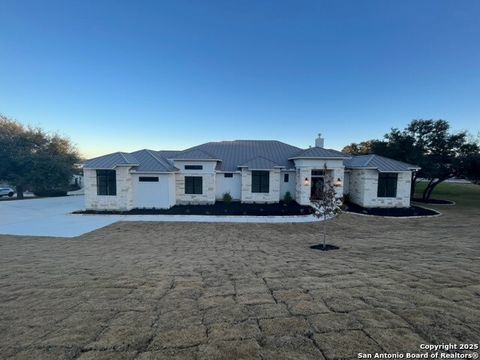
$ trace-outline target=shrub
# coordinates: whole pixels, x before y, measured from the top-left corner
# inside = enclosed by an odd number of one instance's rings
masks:
[[[223,202],[227,203],[225,204],[230,204],[232,201],[232,197],[229,192],[227,192],[223,194]]]
[[[290,192],[287,191],[284,196],[284,202],[287,204],[291,203],[293,200],[293,199]]]

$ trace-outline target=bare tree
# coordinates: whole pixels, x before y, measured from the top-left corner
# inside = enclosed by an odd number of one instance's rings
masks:
[[[314,198],[311,198],[311,203],[315,210],[314,215],[318,218],[323,220],[323,250],[327,249],[326,248],[326,227],[327,221],[334,217],[336,215],[340,214],[341,210],[340,205],[341,205],[340,200],[336,198],[336,191],[333,183],[329,178],[325,177],[324,182],[323,188],[318,192]],[[324,168],[324,172],[326,175],[326,165]]]

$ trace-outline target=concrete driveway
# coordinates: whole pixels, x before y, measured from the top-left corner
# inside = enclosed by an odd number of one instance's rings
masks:
[[[88,216],[72,215],[71,212],[84,208],[84,196],[65,196],[67,197],[45,198],[41,198],[13,201],[6,201],[0,202],[0,234],[19,235],[45,236],[68,237],[78,236],[83,234],[105,226],[117,221],[123,217],[119,216]]]
[[[76,237],[119,221],[144,221],[167,222],[223,222],[246,223],[295,223],[314,222],[318,221],[313,215],[293,216],[238,216],[184,215],[72,215],[73,211],[84,209],[84,195],[50,198],[39,198],[24,200],[0,202],[0,234],[7,235],[17,235],[63,237]]]

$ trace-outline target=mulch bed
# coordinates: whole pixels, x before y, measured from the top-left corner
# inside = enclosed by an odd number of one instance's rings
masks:
[[[315,250],[326,251],[337,250],[340,248],[337,246],[329,244],[325,244],[325,246],[322,245],[324,244],[319,244],[311,246],[310,247],[310,248]]]
[[[344,211],[356,213],[360,214],[380,216],[400,217],[423,216],[430,216],[439,214],[438,212],[433,210],[415,206],[412,206],[408,208],[364,208],[358,205],[351,203],[345,205]]]
[[[169,209],[133,209],[129,211],[96,211],[90,210],[73,212],[76,214],[97,214],[132,215],[238,215],[265,216],[307,215],[314,213],[312,207],[300,205],[294,201],[287,204],[283,202],[270,204],[248,204],[237,202],[232,202],[228,204],[223,202],[217,202],[212,205],[176,205]]]
[[[439,205],[454,205],[455,203],[455,202],[447,200],[435,199],[430,199],[427,201],[425,201],[421,198],[413,198],[412,201],[426,204]]]

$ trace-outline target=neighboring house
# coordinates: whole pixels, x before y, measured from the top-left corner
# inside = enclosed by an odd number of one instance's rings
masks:
[[[134,208],[169,208],[177,204],[212,204],[228,192],[234,200],[246,203],[273,203],[281,201],[287,192],[301,205],[310,204],[310,199],[318,196],[326,179],[334,184],[338,198],[348,194],[352,202],[365,207],[410,207],[410,191],[411,175],[418,167],[375,155],[356,156],[352,157],[339,151],[323,148],[323,138],[317,137],[314,147],[303,149],[277,141],[251,140],[242,140],[205,143],[182,151],[165,151],[141,150],[130,153],[118,152],[88,160],[83,166],[86,208],[96,210],[128,210]]]

